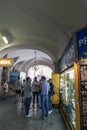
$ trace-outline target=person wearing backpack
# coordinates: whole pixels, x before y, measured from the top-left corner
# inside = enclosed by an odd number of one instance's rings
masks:
[[[48,94],[48,98],[49,110],[49,115],[53,110],[52,101],[52,97],[54,93],[54,84],[52,83],[52,79],[49,79],[48,81],[50,85],[50,89]]]

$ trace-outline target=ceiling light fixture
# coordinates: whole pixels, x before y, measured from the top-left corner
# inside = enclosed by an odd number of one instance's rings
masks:
[[[1,29],[1,35],[2,39],[5,44],[8,44],[12,42],[13,38],[12,34],[8,31],[10,30],[3,29],[2,31]]]
[[[5,44],[8,44],[8,40],[6,36],[2,36],[2,38]]]
[[[36,72],[38,68],[36,57],[37,52],[35,50],[35,59],[34,70]]]

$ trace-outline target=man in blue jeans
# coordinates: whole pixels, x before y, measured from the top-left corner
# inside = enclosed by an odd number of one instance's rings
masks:
[[[48,103],[48,94],[50,87],[49,83],[46,81],[46,77],[44,76],[42,76],[41,79],[42,83],[41,96],[41,105],[42,115],[42,119],[45,119],[43,118],[48,117],[49,106]]]
[[[53,110],[52,101],[52,97],[54,93],[54,84],[52,83],[52,79],[48,79],[50,80],[48,81],[50,85],[50,89],[48,97],[49,103],[49,115]]]

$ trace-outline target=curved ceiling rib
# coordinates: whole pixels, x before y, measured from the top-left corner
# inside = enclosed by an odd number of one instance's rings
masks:
[[[32,66],[34,66],[35,62],[35,51],[37,53],[36,58],[37,64],[39,65],[43,65],[41,64],[46,65],[47,65],[51,67],[53,70],[53,66],[51,65],[53,65],[53,61],[51,57],[47,54],[43,52],[38,50],[28,49],[19,49],[21,50],[10,51],[7,56],[7,58],[11,58],[18,57],[19,56],[18,60],[14,63],[13,67],[18,70],[26,70],[27,72],[26,68],[28,68]]]
[[[84,3],[86,4],[85,0],[78,1],[74,0],[65,0],[67,1],[61,0],[53,0],[55,1],[45,0],[42,1],[38,0],[35,1],[31,0],[13,0],[5,1],[7,0],[2,0],[0,3],[0,18],[1,16],[0,23],[0,56],[1,58],[8,54],[12,53],[11,54],[16,50],[24,49],[25,52],[27,48],[28,49],[31,49],[38,50],[45,53],[46,54],[52,59],[52,63],[56,63],[62,54],[64,49],[68,43],[74,31],[79,28],[83,26],[87,25],[87,17],[86,13],[87,9],[84,5]],[[2,40],[1,31],[5,31],[6,30],[12,34],[13,38],[10,44],[6,45],[4,44]],[[16,61],[14,65],[23,61],[22,57],[20,57],[24,55],[24,51],[21,55],[13,56],[14,57],[19,57],[17,61]],[[29,59],[27,59],[27,60],[22,63],[26,64]],[[45,57],[41,56],[42,57],[44,62],[48,61],[44,61]],[[19,67],[22,68],[23,66]]]
[[[48,50],[50,46],[51,45],[47,45],[48,47],[48,48],[41,45],[40,47],[38,44],[38,47],[36,43],[36,45],[31,43],[30,45],[25,45],[27,44],[23,45],[17,45],[10,47],[6,48],[0,52],[0,57],[2,57],[7,54],[10,53],[14,54],[12,53],[15,52],[17,50],[22,50],[26,51],[26,49],[38,50],[45,53],[50,57],[51,57],[52,61],[54,62],[56,58],[55,57],[52,52]],[[55,48],[53,48],[55,54],[58,52],[55,52]],[[21,55],[23,54],[22,52]],[[51,49],[52,49],[52,48],[51,47]],[[10,56],[11,56],[11,55],[10,54]],[[57,57],[57,59],[58,59],[58,58]]]
[[[19,68],[18,65],[19,63],[14,66],[17,68],[18,68],[18,70],[22,71],[20,70],[24,70],[27,71],[29,68],[35,65],[35,59],[31,60],[30,60],[23,62],[20,66],[19,64]],[[46,59],[42,57],[43,58],[40,58],[36,60],[38,66],[39,65],[44,65],[49,66],[53,71],[54,67],[51,60],[47,59]]]

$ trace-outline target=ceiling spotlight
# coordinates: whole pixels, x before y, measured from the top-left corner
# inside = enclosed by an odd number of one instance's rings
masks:
[[[6,36],[2,36],[2,38],[5,44],[8,44],[8,40]]]
[[[3,40],[5,44],[8,44],[12,42],[13,38],[12,34],[9,32],[10,31],[5,29],[1,31],[1,35]]]

